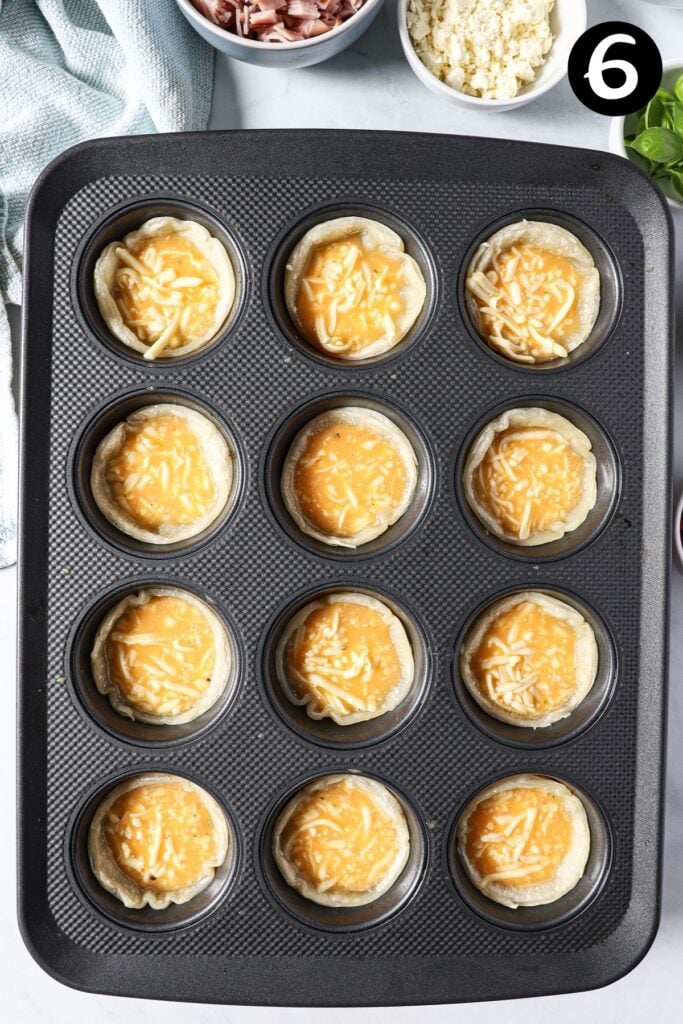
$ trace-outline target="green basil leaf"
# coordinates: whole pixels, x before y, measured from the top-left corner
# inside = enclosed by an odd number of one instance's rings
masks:
[[[679,103],[683,103],[683,73],[678,76],[673,88],[673,93],[675,97]]]
[[[657,126],[661,126],[665,111],[664,105],[660,99],[658,94],[655,95],[646,106],[643,120],[645,129]]]
[[[627,148],[631,148],[631,161],[649,176],[654,178],[655,169],[656,165],[649,160],[645,158],[630,146],[627,141]]]
[[[683,171],[678,171],[671,175],[671,182],[674,192],[683,200]]]
[[[645,108],[644,117],[645,127],[654,127],[659,126],[670,127],[667,123],[670,119],[670,112],[675,102],[674,96],[667,90],[660,87]]]
[[[683,138],[683,105],[676,104],[676,105],[673,109],[673,117],[672,130],[681,138]]]
[[[634,150],[650,160],[660,163],[671,163],[683,158],[683,140],[671,130],[661,127],[653,127],[647,129],[639,135],[631,145]]]

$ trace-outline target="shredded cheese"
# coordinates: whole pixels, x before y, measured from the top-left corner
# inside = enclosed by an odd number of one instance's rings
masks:
[[[184,713],[196,704],[210,683],[215,661],[215,650],[212,630],[205,617],[195,605],[180,597],[152,595],[147,602],[131,607],[116,620],[105,647],[110,676],[126,703],[148,714],[176,715]]]
[[[365,249],[360,235],[353,235],[347,238],[323,244],[313,250],[307,263],[297,299],[297,312],[307,338],[312,344],[333,355],[358,353],[380,339],[399,340],[395,319],[405,310],[401,291],[405,283],[402,263],[379,247]]]
[[[211,327],[219,300],[218,281],[216,273],[209,261],[191,241],[177,234],[144,238],[133,251],[120,244],[114,251],[120,263],[114,274],[113,296],[124,323],[140,341],[149,345],[143,357],[153,361],[167,348],[179,348],[202,336]]]
[[[282,836],[283,852],[296,871],[320,892],[349,893],[363,892],[378,884],[395,861],[398,851],[398,839],[395,824],[368,793],[345,779],[311,794],[303,800],[285,826]]]
[[[334,713],[344,715],[359,711],[375,713],[401,679],[401,667],[387,623],[375,609],[356,603],[334,603],[315,608],[291,637],[285,651],[285,666],[290,685],[299,699],[308,699],[310,707],[319,715]]]
[[[491,622],[471,660],[471,669],[480,691],[491,702],[523,719],[533,720],[566,705],[576,690],[576,635],[571,625],[534,602],[524,600],[503,612]]]
[[[474,485],[477,497],[506,532],[524,541],[534,534],[548,530],[564,520],[580,501],[583,494],[584,465],[581,456],[573,450],[568,440],[558,432],[548,428],[530,427],[512,427],[497,434],[475,472]]]
[[[465,841],[465,849],[470,863],[480,877],[482,886],[498,882],[515,888],[545,882],[553,878],[570,849],[572,838],[571,820],[559,797],[540,786],[505,789],[480,801],[468,817]]]
[[[294,474],[294,487],[303,515],[316,528],[330,535],[352,537],[376,523],[388,523],[405,494],[407,479],[406,468],[400,455],[388,441],[367,427],[339,421],[329,425],[311,435],[297,463]]]
[[[108,810],[104,823],[104,836],[115,862],[122,871],[140,885],[158,894],[192,885],[204,876],[206,865],[216,856],[217,842],[211,815],[200,795],[192,788],[180,782],[166,782],[142,784],[123,793]]]
[[[491,269],[486,272],[475,270],[468,275],[466,286],[476,304],[483,331],[492,346],[522,362],[535,363],[568,356],[565,341],[579,325],[578,308],[580,289],[584,279],[570,259],[528,243],[519,243],[493,256]]]
[[[212,507],[216,496],[216,489],[200,441],[186,421],[177,416],[165,413],[135,425],[125,424],[125,435],[118,451],[110,460],[106,469],[106,478],[113,501],[139,525],[155,531],[162,525],[184,525],[196,521]]]

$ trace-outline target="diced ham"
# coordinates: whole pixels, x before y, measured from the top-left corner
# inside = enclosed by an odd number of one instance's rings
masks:
[[[310,20],[315,20],[320,19],[321,14],[317,4],[314,0],[293,0],[288,4],[287,13],[291,18]],[[303,32],[303,26],[300,27]]]
[[[206,18],[218,26],[237,35],[267,43],[282,44],[312,38],[327,32],[341,24],[360,10],[367,0],[192,0],[195,7]]]
[[[223,0],[193,0],[194,7],[206,18],[219,26],[224,27],[234,15],[234,5]]]
[[[280,19],[276,10],[255,10],[250,15],[250,23],[253,29],[257,30],[272,27],[279,23]]]

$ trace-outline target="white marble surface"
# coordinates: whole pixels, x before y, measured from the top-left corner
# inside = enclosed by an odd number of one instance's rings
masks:
[[[466,112],[437,101],[415,80],[400,51],[394,20],[394,0],[387,0],[383,14],[355,48],[324,66],[290,73],[266,72],[222,58],[217,62],[212,128],[302,126],[436,131],[518,138],[602,149],[607,145],[608,121],[581,109],[566,83],[521,111],[491,115]],[[545,1022],[551,1015],[556,1024],[573,1024],[578,1019],[623,1024],[650,1019],[666,1023],[681,1020],[678,989],[683,958],[683,697],[680,665],[683,658],[683,577],[675,567],[673,575],[670,721],[662,924],[649,956],[628,976],[607,989],[591,993],[510,1003],[414,1009],[325,1011],[325,1024],[376,1024],[389,1017],[398,1024],[419,1020],[434,1024],[457,1018],[459,1022]],[[0,901],[0,988],[6,1021],[103,1023],[125,1017],[139,1024],[208,1024],[220,1021],[235,1024],[311,1024],[319,1015],[311,1011],[156,1004],[88,995],[65,989],[40,971],[20,942],[12,899]],[[14,803],[14,691],[15,571],[0,571],[0,648],[5,666],[0,686],[0,799],[5,810]],[[652,34],[665,57],[683,57],[683,12],[668,12],[636,0],[588,0],[591,21],[622,20],[638,23]],[[13,819],[9,813],[0,848],[0,878],[11,879],[14,873]],[[676,216],[679,323],[683,326],[683,213]],[[675,494],[683,487],[683,439],[675,450]],[[683,421],[683,387],[676,396],[676,430],[680,440]],[[677,350],[683,350],[683,330],[678,331]]]

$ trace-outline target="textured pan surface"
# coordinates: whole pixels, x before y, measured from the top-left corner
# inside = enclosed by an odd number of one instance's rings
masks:
[[[663,713],[666,668],[671,348],[669,217],[655,189],[625,160],[586,151],[442,136],[290,131],[146,137],[90,143],[69,152],[44,174],[33,195],[28,223],[23,382],[23,510],[20,629],[20,917],[26,941],[43,967],[68,984],[91,990],[163,998],[258,1003],[343,1005],[441,1002],[530,995],[595,987],[622,974],[641,957],[653,937],[658,917]],[[194,586],[228,612],[243,663],[241,684],[233,704],[213,729],[186,743],[161,750],[118,740],[90,719],[68,683],[73,624],[109,591],[149,578]],[[184,390],[218,410],[244,451],[244,485],[227,526],[201,547],[160,559],[116,549],[87,525],[73,493],[73,452],[85,426],[114,396],[151,388]],[[99,220],[143,197],[197,206],[224,223],[244,259],[246,292],[242,314],[225,339],[191,362],[139,366],[85,331],[70,294],[79,250]],[[325,558],[294,541],[273,517],[264,484],[264,466],[274,429],[289,412],[324,395],[346,391],[406,410],[435,455],[432,505],[401,544],[367,558]],[[367,748],[329,749],[305,740],[269,705],[258,652],[267,623],[305,592],[350,581],[391,594],[426,627],[431,672],[425,701],[403,730]],[[112,923],[80,891],[70,861],[74,819],[98,787],[139,768],[182,771],[212,789],[230,807],[241,855],[228,894],[210,915],[181,930],[155,934]],[[539,564],[504,555],[477,537],[459,509],[453,479],[462,442],[486,410],[538,395],[587,410],[612,440],[621,468],[621,491],[615,513],[598,537],[577,553]],[[615,641],[619,671],[610,705],[593,726],[559,747],[518,749],[483,733],[464,713],[454,693],[451,664],[456,636],[482,601],[519,586],[567,589],[604,619]],[[375,774],[403,792],[420,818],[427,842],[426,867],[417,890],[402,910],[376,926],[342,934],[304,925],[282,909],[265,882],[258,858],[262,829],[274,805],[299,781],[319,773],[355,769]],[[335,369],[293,347],[269,310],[269,270],[279,242],[318,207],[329,214],[357,207],[408,225],[433,258],[435,304],[427,330],[384,363]],[[534,375],[491,356],[465,326],[457,292],[462,262],[474,238],[511,212],[557,211],[587,223],[611,251],[622,282],[620,316],[610,339],[572,369]],[[612,836],[612,866],[598,895],[582,913],[552,928],[520,932],[492,926],[460,898],[449,869],[449,841],[456,811],[491,778],[516,771],[548,773],[575,784],[600,806]]]

